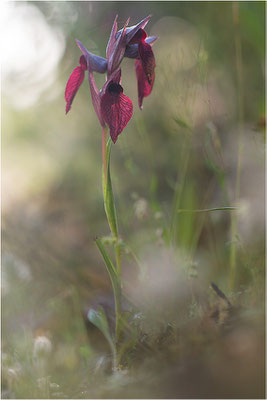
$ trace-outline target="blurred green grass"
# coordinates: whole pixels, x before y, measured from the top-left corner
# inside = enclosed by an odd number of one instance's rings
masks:
[[[232,3],[208,2],[22,2],[23,7],[30,5],[39,9],[48,25],[59,30],[66,43],[64,54],[57,68],[53,82],[32,105],[17,107],[15,100],[19,90],[11,81],[24,83],[28,96],[34,83],[29,76],[10,71],[3,80],[2,111],[2,205],[2,398],[51,398],[210,397],[262,397],[264,390],[264,183],[265,133],[259,123],[264,113],[265,27],[265,4],[261,2],[239,2],[239,31],[242,48],[243,135],[244,149],[239,203],[234,198],[238,148],[238,92]],[[112,315],[111,286],[93,239],[109,233],[104,213],[101,184],[101,132],[92,106],[87,80],[82,86],[67,117],[64,113],[64,91],[66,82],[80,55],[74,39],[79,38],[89,49],[103,56],[111,25],[117,13],[120,27],[130,15],[132,24],[149,14],[153,15],[147,31],[160,37],[153,47],[156,59],[156,79],[152,94],[144,100],[144,110],[139,112],[133,60],[123,60],[122,73],[124,91],[134,102],[134,115],[112,150],[111,168],[121,236],[139,258],[139,267],[129,252],[123,253],[123,271],[127,295],[137,307],[138,340],[135,351],[128,355],[126,370],[113,375],[109,373],[109,350],[102,336],[85,322],[87,309],[103,302]],[[231,234],[231,215],[227,210],[210,213],[178,213],[178,209],[202,209],[222,206],[237,206],[237,276],[234,290],[229,289]],[[238,311],[232,317],[210,287],[210,281],[216,282]],[[34,343],[39,335],[49,337],[53,352],[38,358],[34,353]],[[13,9],[14,17],[19,12],[17,6]],[[101,85],[103,76],[96,80]]]

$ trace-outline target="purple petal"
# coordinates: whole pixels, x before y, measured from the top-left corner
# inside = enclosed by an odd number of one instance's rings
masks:
[[[116,41],[110,51],[111,51],[111,55],[108,59],[108,76],[115,70],[118,68],[123,58],[125,52],[126,44],[126,28],[129,22],[129,18],[125,24],[123,30],[122,30],[120,35],[117,37]]]
[[[87,59],[88,70],[88,74],[89,84],[91,95],[93,106],[94,108],[100,123],[103,128],[105,125],[105,124],[102,117],[100,107],[100,94],[98,89],[96,85],[92,69],[91,68],[89,57]]]
[[[92,71],[95,71],[101,73],[105,73],[107,70],[107,61],[105,58],[95,55],[87,50],[83,44],[77,39],[76,38],[76,43],[82,52],[86,59],[89,58],[90,63],[90,67]]]
[[[149,15],[137,24],[131,27],[127,28],[126,33],[126,43],[128,44],[133,37],[137,32],[140,29],[144,29],[145,25],[146,26],[150,19],[152,15]],[[117,33],[117,38],[121,32],[121,30]]]
[[[107,59],[109,59],[111,55],[112,51],[113,48],[116,40],[117,28],[117,21],[118,15],[116,15],[112,28],[109,40],[107,46],[106,51],[106,55]]]

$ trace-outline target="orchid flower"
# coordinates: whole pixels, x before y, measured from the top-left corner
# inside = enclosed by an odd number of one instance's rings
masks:
[[[106,50],[106,58],[95,55],[88,51],[82,43],[78,40],[75,40],[82,53],[79,62],[80,65],[75,68],[70,76],[66,86],[65,94],[66,106],[66,114],[70,109],[75,96],[84,79],[85,71],[88,70],[88,76],[92,102],[102,128],[107,124],[109,128],[112,141],[116,143],[118,136],[126,126],[131,118],[133,111],[133,106],[130,98],[124,95],[121,83],[121,72],[120,65],[124,57],[134,58],[138,85],[138,99],[139,107],[142,108],[143,98],[147,96],[151,93],[153,87],[155,76],[155,60],[151,45],[158,37],[147,37],[144,28],[151,17],[150,15],[134,26],[128,28],[129,18],[121,30],[117,32],[117,17],[116,15]],[[100,92],[96,85],[93,72],[103,73],[107,74],[106,82]]]
[[[117,17],[116,15],[106,49],[106,58],[94,55],[77,39],[76,43],[82,53],[79,60],[79,65],[74,69],[69,78],[65,90],[66,114],[70,111],[74,98],[84,79],[86,70],[88,74],[89,85],[93,106],[102,128],[102,149],[103,177],[102,181],[103,189],[104,207],[114,244],[116,267],[111,263],[101,240],[96,240],[97,245],[105,261],[107,269],[111,279],[113,287],[116,319],[115,336],[114,341],[111,335],[109,342],[113,353],[114,370],[118,367],[121,354],[118,350],[122,338],[123,318],[121,302],[122,296],[121,261],[120,240],[118,230],[116,212],[111,180],[110,167],[110,160],[111,140],[115,143],[119,136],[130,120],[133,112],[133,104],[129,97],[125,95],[121,83],[121,64],[124,57],[134,58],[138,87],[138,97],[139,107],[142,108],[143,98],[151,93],[155,77],[155,60],[151,45],[157,38],[153,37],[148,37],[144,29],[150,18],[150,15],[134,26],[128,28],[129,18],[121,30],[117,31]],[[106,73],[106,80],[100,91],[96,85],[94,73]],[[107,132],[106,125],[108,126],[111,139],[107,141]]]

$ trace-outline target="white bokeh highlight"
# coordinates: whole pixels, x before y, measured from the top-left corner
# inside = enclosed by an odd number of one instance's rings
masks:
[[[9,105],[18,109],[24,109],[31,106],[39,99],[41,95],[56,79],[57,66],[63,55],[65,50],[65,39],[62,31],[58,28],[49,25],[41,11],[35,5],[24,3],[19,3],[5,2],[1,9],[1,39],[2,69],[2,92]]]

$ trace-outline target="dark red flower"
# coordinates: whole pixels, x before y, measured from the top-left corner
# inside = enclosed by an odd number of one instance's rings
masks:
[[[66,114],[70,109],[74,98],[84,79],[85,70],[88,70],[89,84],[93,105],[101,125],[104,129],[106,123],[109,127],[110,131],[110,136],[115,144],[119,135],[129,122],[133,112],[133,106],[131,100],[123,93],[123,89],[121,85],[121,74],[120,65],[124,57],[128,57],[137,59],[135,63],[138,86],[138,93],[139,107],[142,108],[142,104],[143,98],[149,95],[153,87],[155,76],[155,60],[151,45],[158,37],[148,37],[144,29],[151,16],[148,16],[134,26],[127,28],[129,19],[126,22],[122,30],[117,31],[117,16],[115,19],[106,50],[106,59],[102,57],[90,53],[80,41],[75,40],[83,55],[80,58],[79,65],[73,71],[67,83],[65,92],[66,108]],[[94,72],[103,73],[107,72],[107,79],[100,92],[97,88],[94,77]]]
[[[87,69],[87,65],[85,57],[82,55],[79,60],[80,66],[77,66],[73,71],[68,80],[65,91],[66,110],[66,114],[68,113],[71,107],[71,105],[76,94],[84,79],[85,70]]]

